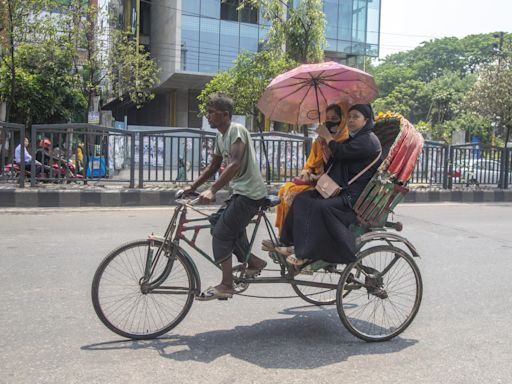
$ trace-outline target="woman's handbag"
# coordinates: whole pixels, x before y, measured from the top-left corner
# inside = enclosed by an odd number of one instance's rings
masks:
[[[342,188],[326,173],[322,174],[315,185],[315,189],[321,194],[323,198],[328,198],[337,196]]]
[[[332,166],[332,163],[328,170],[322,175],[321,175],[316,184],[315,188],[320,194],[324,198],[329,198],[337,196],[341,191],[342,189],[328,174]],[[352,184],[356,180],[363,174],[373,166],[381,157],[381,153],[379,153],[375,159],[366,167],[349,181],[348,185]]]

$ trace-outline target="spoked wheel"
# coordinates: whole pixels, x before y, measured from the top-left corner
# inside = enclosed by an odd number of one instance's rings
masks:
[[[422,296],[422,282],[419,270],[412,257],[402,250],[393,246],[381,245],[364,250],[358,256],[358,260],[347,266],[340,279],[337,294],[337,308],[340,318],[347,329],[355,336],[366,341],[383,341],[391,339],[401,333],[410,325],[418,311]]]
[[[159,258],[155,258],[158,249],[163,242],[155,240],[141,240],[125,244],[113,251],[102,261],[95,274],[92,285],[92,299],[94,308],[101,321],[112,331],[122,336],[133,339],[149,339],[154,338],[167,332],[179,324],[188,312],[194,299],[194,272],[188,260],[178,251],[175,258],[171,259],[168,250],[161,253]],[[153,271],[148,282],[144,282],[144,270],[149,267]],[[151,262],[146,266],[149,254]]]
[[[336,294],[337,290],[336,288],[322,287],[316,287],[292,283],[292,286],[297,295],[307,302],[316,305],[331,305],[336,303]],[[318,283],[322,283],[331,284],[337,286],[340,278],[340,274],[336,272],[337,270],[335,265],[329,265],[328,267],[309,272],[306,270],[294,277],[295,279],[308,281]]]

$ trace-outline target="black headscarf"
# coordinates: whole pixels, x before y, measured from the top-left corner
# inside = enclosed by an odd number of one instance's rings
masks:
[[[355,104],[349,108],[349,112],[352,110],[356,110],[363,114],[364,117],[373,121],[373,112],[372,108],[370,104]]]
[[[368,120],[364,127],[361,129],[373,129],[374,124],[373,123],[373,110],[370,104],[355,104],[349,108],[348,113],[352,110],[356,110],[360,112]]]

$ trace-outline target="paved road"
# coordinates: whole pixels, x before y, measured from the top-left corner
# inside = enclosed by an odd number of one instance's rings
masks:
[[[416,383],[510,383],[512,375],[512,334],[510,327],[512,316],[512,219],[512,204],[494,205],[404,205],[399,207],[396,217],[406,225],[403,234],[415,244],[423,257],[419,262],[424,282],[424,299],[418,316],[406,332],[390,342],[369,344],[354,338],[341,325],[335,307],[314,308],[297,298],[267,300],[238,297],[228,302],[195,302],[187,318],[172,332],[158,340],[139,342],[125,341],[105,328],[96,317],[90,301],[90,284],[96,267],[107,252],[124,241],[145,237],[149,232],[162,233],[170,213],[170,209],[115,209],[5,210],[1,212],[0,283],[0,383],[128,383],[151,382],[180,383],[336,383],[344,382]],[[252,286],[247,293],[281,296],[294,295],[288,286]],[[203,284],[217,283],[218,274],[212,267],[200,262]]]

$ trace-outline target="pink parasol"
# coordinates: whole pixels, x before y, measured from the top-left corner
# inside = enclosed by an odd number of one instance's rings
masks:
[[[369,103],[379,94],[373,77],[366,72],[331,61],[317,64],[305,64],[284,73],[273,79],[264,92],[257,105],[261,112],[270,120],[294,124],[310,124],[325,121],[325,109],[330,103],[351,105],[362,103]]]

